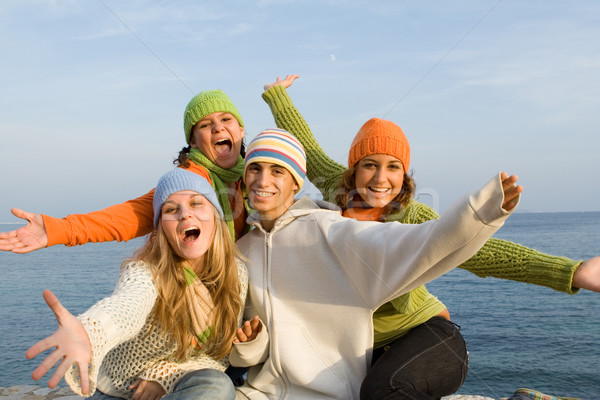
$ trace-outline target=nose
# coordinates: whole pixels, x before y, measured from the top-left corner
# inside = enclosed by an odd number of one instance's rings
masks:
[[[217,120],[212,125],[212,132],[215,133],[216,133],[222,130],[224,125],[223,124],[222,122]]]
[[[192,210],[188,207],[184,205],[182,205],[179,212],[180,212],[180,218],[183,220],[188,218],[192,216]]]
[[[379,183],[384,182],[386,179],[386,174],[384,169],[382,168],[377,168],[373,177],[373,181]]]
[[[264,187],[268,186],[269,182],[269,174],[264,171],[260,170],[262,171],[257,171],[255,174],[255,179],[254,181],[256,185],[260,187]]]

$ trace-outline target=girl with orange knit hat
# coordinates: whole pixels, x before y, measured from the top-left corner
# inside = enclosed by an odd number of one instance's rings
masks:
[[[347,168],[328,157],[315,139],[309,127],[290,99],[286,90],[298,76],[289,74],[286,79],[265,85],[264,99],[270,107],[277,126],[294,134],[304,146],[307,156],[307,177],[321,192],[325,200],[335,203],[342,208],[344,216],[357,219],[417,224],[440,217],[433,209],[414,200],[415,182],[409,173],[410,161],[410,145],[401,128],[393,122],[376,118],[369,119],[359,130],[350,147]],[[466,345],[458,327],[450,321],[450,315],[444,304],[428,291],[425,286],[421,286],[379,307],[373,315],[374,337],[374,349],[371,368],[361,386],[361,399],[435,399],[457,392],[466,377],[468,362]],[[492,238],[470,259],[459,267],[482,277],[490,276],[546,286],[562,292],[573,294],[582,288],[600,292],[600,256],[583,262],[548,255],[511,242]]]

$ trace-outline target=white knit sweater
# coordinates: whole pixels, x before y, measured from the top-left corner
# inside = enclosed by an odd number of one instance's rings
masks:
[[[160,328],[153,323],[149,315],[154,305],[157,294],[149,267],[141,261],[129,261],[122,264],[119,278],[114,291],[110,297],[104,298],[78,317],[83,323],[92,344],[92,358],[89,368],[90,387],[87,395],[92,395],[97,389],[108,395],[130,399],[134,392],[128,387],[139,378],[149,381],[155,381],[162,385],[167,394],[171,393],[175,383],[187,373],[199,369],[210,368],[224,371],[229,365],[228,357],[217,361],[202,352],[195,353],[188,361],[178,362],[172,358],[173,345]],[[65,380],[75,393],[82,395],[78,367],[71,367],[65,375]],[[247,267],[238,260],[238,274],[242,288],[241,297],[245,301],[248,285]]]

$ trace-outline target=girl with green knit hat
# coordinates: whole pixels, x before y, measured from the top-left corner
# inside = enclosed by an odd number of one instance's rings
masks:
[[[307,177],[321,192],[324,199],[340,206],[345,216],[356,219],[417,224],[440,217],[433,209],[414,200],[415,182],[409,173],[410,159],[410,145],[401,128],[393,122],[376,118],[369,119],[358,131],[349,151],[348,168],[332,160],[318,144],[305,120],[295,107],[286,90],[298,76],[289,74],[285,79],[266,85],[263,97],[271,109],[277,126],[295,135],[305,148],[307,159]],[[421,286],[381,306],[373,315],[374,335],[374,349],[371,369],[361,386],[361,399],[434,399],[454,393],[463,384],[467,370],[467,349],[458,327],[450,321],[450,315],[443,303]],[[600,256],[583,262],[547,255],[511,242],[492,238],[470,259],[459,267],[482,277],[490,276],[541,285],[572,294],[577,292],[579,287],[600,292]]]
[[[180,167],[202,176],[208,180],[217,193],[232,238],[237,239],[242,236],[246,228],[245,220],[248,214],[244,201],[242,180],[245,130],[242,118],[236,106],[222,90],[207,90],[199,93],[189,101],[184,114],[184,134],[187,145],[174,163]],[[24,253],[58,244],[73,246],[91,242],[124,241],[148,234],[153,230],[153,212],[152,203],[155,189],[140,197],[99,211],[83,214],[73,214],[61,219],[39,214],[30,213],[17,209],[11,210],[15,216],[30,221],[27,225],[14,231],[0,234],[0,250]]]

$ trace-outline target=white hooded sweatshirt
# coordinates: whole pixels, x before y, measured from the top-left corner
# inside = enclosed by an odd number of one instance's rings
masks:
[[[269,233],[264,230],[255,212],[248,220],[256,227],[236,243],[248,260],[249,286],[245,316],[248,320],[257,314],[263,322],[263,331],[255,341],[236,344],[230,358],[232,365],[251,366],[246,383],[237,389],[237,399],[358,399],[361,384],[370,365],[373,342],[372,313],[382,304],[432,280],[469,259],[502,225],[509,213],[502,209],[503,190],[499,174],[480,190],[456,203],[439,219],[416,225],[362,221],[342,217],[339,210],[323,209],[307,197],[300,199],[277,220]]]

